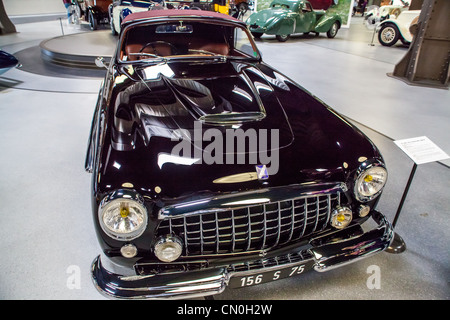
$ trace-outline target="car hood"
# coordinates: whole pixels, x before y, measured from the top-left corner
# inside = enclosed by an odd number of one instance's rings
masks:
[[[229,130],[240,130],[240,132],[269,132],[287,127],[287,133],[279,137],[276,148],[284,148],[293,142],[293,135],[288,120],[280,103],[273,93],[270,98],[268,92],[272,92],[271,85],[264,77],[259,69],[250,63],[206,61],[202,63],[175,62],[158,64],[134,69],[132,75],[128,74],[132,80],[116,101],[115,123],[117,128],[129,126],[130,119],[142,129],[138,132],[147,147],[154,138],[165,138],[176,141],[180,139],[187,140],[197,148],[205,149],[205,144],[198,143],[208,131],[211,135],[222,134],[224,140]],[[267,151],[271,149],[268,144],[260,151]]]
[[[241,191],[303,183],[338,182],[347,181],[349,174],[357,169],[363,160],[381,157],[371,142],[360,132],[317,98],[281,74],[266,65],[257,63],[239,63],[227,61],[219,63],[171,63],[158,72],[136,68],[124,77],[118,76],[114,85],[110,111],[107,134],[103,145],[102,170],[98,179],[98,191],[106,193],[127,185],[155,197],[174,199],[196,195]],[[263,117],[255,116],[241,122],[217,123],[201,123],[202,112],[209,114],[216,108],[231,108],[236,111],[253,115],[262,113]],[[227,130],[234,132],[239,130],[249,136],[238,136],[233,149],[228,149]],[[264,164],[269,170],[269,176],[259,175],[256,167]],[[251,142],[253,131],[258,139],[256,153]],[[239,139],[248,141],[241,150],[236,148]]]

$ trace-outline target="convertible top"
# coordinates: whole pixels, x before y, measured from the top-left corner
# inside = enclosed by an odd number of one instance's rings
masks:
[[[170,9],[168,10],[152,10],[134,13],[129,15],[123,20],[122,25],[133,21],[144,20],[155,18],[163,18],[165,17],[170,18],[174,17],[187,18],[192,17],[216,18],[223,19],[235,22],[244,23],[240,20],[225,14],[220,13],[211,11],[197,10],[184,10]]]

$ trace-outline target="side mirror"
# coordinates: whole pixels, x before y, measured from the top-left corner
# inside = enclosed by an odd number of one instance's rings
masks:
[[[105,62],[103,57],[98,57],[95,59],[95,63],[97,67],[102,68],[108,68],[108,67]]]

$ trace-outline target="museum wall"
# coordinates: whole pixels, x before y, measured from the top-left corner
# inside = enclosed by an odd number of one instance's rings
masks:
[[[3,0],[4,7],[6,12],[8,16],[25,15],[36,15],[41,14],[60,13],[66,11],[62,0]]]

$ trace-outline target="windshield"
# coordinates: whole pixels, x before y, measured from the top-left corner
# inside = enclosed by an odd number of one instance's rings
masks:
[[[289,9],[290,6],[289,5],[281,4],[274,4],[273,3],[272,8],[277,9]]]
[[[259,54],[255,45],[246,29],[242,26],[194,21],[182,21],[178,19],[174,21],[165,21],[161,23],[132,26],[127,29],[123,37],[119,54],[119,62],[130,62],[144,60],[163,60],[195,57],[196,58],[219,58],[223,59],[234,58],[259,58]]]

